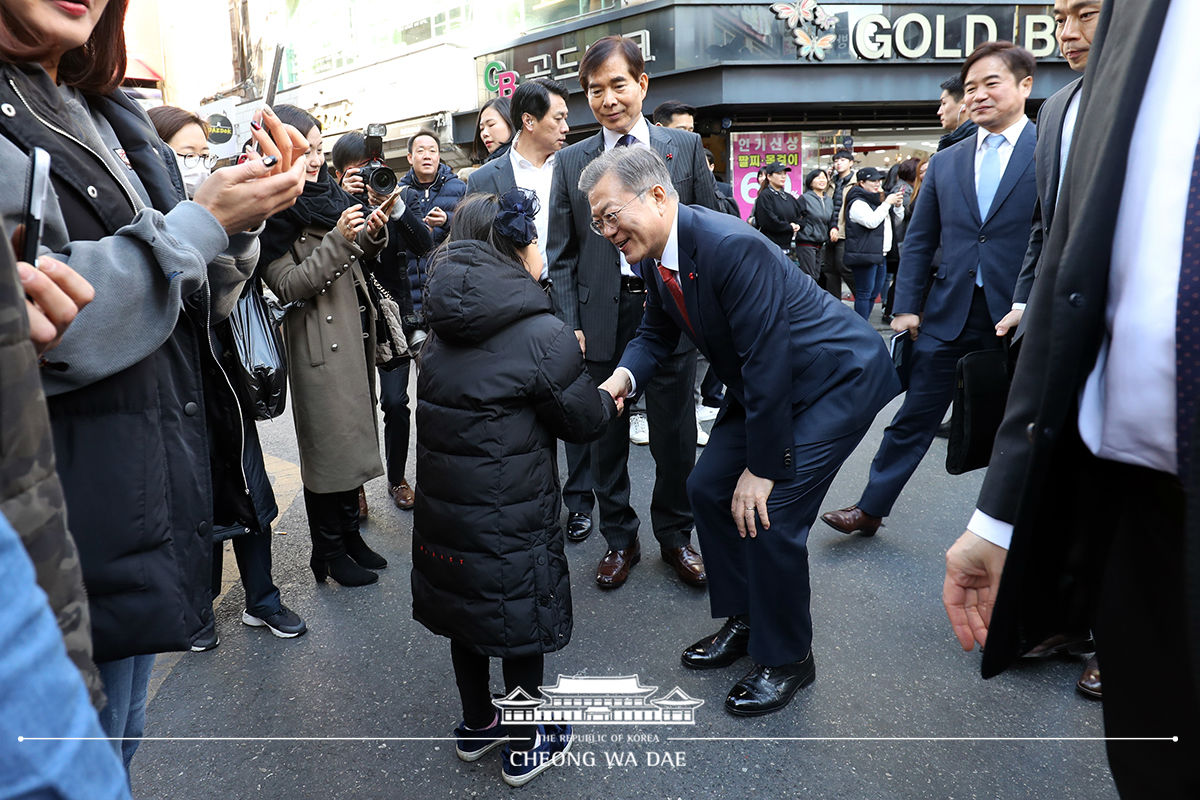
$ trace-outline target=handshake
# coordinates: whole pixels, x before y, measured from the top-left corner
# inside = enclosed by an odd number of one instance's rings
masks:
[[[633,390],[632,379],[628,370],[619,367],[612,375],[601,384],[598,388],[611,396],[616,406],[618,414],[623,413],[626,399]]]

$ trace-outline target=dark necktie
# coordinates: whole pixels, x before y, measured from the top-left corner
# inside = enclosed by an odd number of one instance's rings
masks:
[[[1200,141],[1198,141],[1193,165],[1185,215],[1177,302],[1176,329],[1177,460],[1179,477],[1185,480],[1189,473],[1193,427],[1200,395]]]
[[[687,312],[681,288],[675,273],[656,260],[656,265],[663,282],[672,296],[692,338],[696,339],[696,333]]]
[[[625,134],[619,138],[614,147],[627,147],[636,144],[638,140],[631,134]]]

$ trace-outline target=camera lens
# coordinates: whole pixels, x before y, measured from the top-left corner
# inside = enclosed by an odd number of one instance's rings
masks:
[[[390,195],[396,187],[397,183],[397,177],[395,172],[385,165],[381,165],[372,171],[366,180],[369,187],[378,194],[383,195]]]

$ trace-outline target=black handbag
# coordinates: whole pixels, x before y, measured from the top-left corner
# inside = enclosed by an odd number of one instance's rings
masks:
[[[230,317],[230,321],[239,365],[234,381],[246,407],[252,411],[256,420],[268,420],[281,415],[286,408],[287,380],[286,358],[279,327],[284,311],[277,303],[264,297],[258,279],[247,282]]]
[[[376,341],[375,350],[375,366],[381,370],[388,371],[396,369],[412,357],[411,351],[401,323],[401,313],[399,305],[378,280],[373,273],[368,271],[367,276],[368,295],[375,310]]]
[[[1007,339],[1004,348],[967,353],[957,364],[946,464],[947,472],[954,475],[962,474],[988,465],[996,434],[1003,419],[1011,377]]]

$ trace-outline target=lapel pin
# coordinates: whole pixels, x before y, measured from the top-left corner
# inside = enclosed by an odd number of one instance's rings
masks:
[[[673,157],[673,154],[671,153],[667,153],[666,156],[666,160],[670,161]]]
[[[690,281],[691,280],[695,280],[696,276],[696,273],[692,272],[690,272],[688,276]]]

